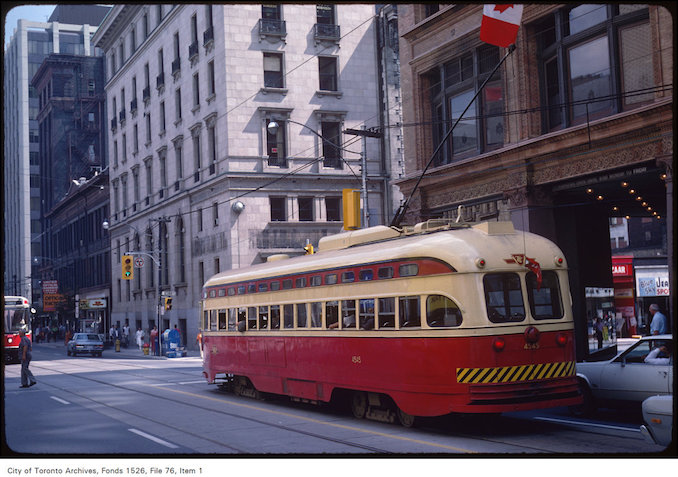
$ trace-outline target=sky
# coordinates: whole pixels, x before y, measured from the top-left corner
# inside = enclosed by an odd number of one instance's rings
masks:
[[[40,21],[45,22],[51,15],[56,5],[35,5],[25,4],[27,5],[17,6],[9,10],[4,18],[5,22],[5,39],[4,44],[7,46],[13,34],[19,19],[24,19],[34,21]]]

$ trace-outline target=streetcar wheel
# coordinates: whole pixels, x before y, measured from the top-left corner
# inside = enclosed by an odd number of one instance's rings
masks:
[[[357,391],[352,394],[351,403],[351,410],[354,417],[361,419],[365,417],[367,411],[368,405],[367,394],[361,391]]]
[[[397,410],[397,415],[399,423],[404,427],[409,428],[414,427],[416,423],[416,416],[411,415],[402,411],[399,407]]]

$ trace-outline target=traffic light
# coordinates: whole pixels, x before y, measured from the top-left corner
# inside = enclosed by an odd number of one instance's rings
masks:
[[[122,280],[133,280],[134,276],[134,272],[133,255],[122,255]]]
[[[170,297],[164,297],[164,309],[167,310],[171,310],[172,308],[172,298]]]
[[[361,224],[360,209],[360,191],[352,189],[342,189],[343,209],[343,221],[345,230],[352,230],[359,229]]]

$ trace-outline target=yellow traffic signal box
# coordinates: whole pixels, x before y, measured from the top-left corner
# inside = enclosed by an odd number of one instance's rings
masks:
[[[352,230],[359,229],[361,225],[360,208],[360,191],[352,189],[342,189],[343,209],[343,221],[345,230]]]
[[[122,255],[122,280],[133,280],[134,276],[134,263],[132,255]]]

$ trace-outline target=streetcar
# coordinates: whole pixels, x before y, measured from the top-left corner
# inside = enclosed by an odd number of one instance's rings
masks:
[[[19,296],[4,296],[4,330],[3,355],[5,363],[17,363],[21,361],[18,352],[20,339],[19,330],[25,331],[28,338],[32,340],[31,329],[31,315],[30,304],[27,298]]]
[[[377,226],[321,238],[316,253],[301,256],[273,255],[265,263],[216,274],[204,284],[201,302],[203,373],[207,381],[244,396],[258,397],[268,393],[312,403],[343,402],[357,418],[367,417],[412,426],[417,416],[438,416],[454,413],[497,413],[581,404],[575,373],[574,329],[566,261],[561,250],[548,239],[528,232],[516,231],[510,222],[461,223],[439,219],[404,228]]]

